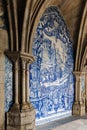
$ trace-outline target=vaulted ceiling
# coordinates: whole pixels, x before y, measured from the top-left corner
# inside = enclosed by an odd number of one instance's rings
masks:
[[[23,27],[24,25],[24,30],[27,29],[28,26],[30,26],[30,32],[28,32],[29,33],[31,33],[30,35],[34,34],[35,30],[33,31],[32,32],[34,25],[38,25],[35,23],[38,23],[40,18],[45,10],[48,6],[57,6],[61,14],[65,20],[65,21],[70,32],[73,43],[74,48],[75,52],[76,55],[76,50],[78,41],[78,37],[80,28],[81,20],[83,12],[85,6],[86,0],[8,0],[10,1],[6,0],[6,4],[5,9],[7,5],[8,9],[9,8],[8,5],[10,2],[10,11],[13,18],[12,17],[13,21],[13,25],[14,23],[14,18],[16,18],[17,22],[18,20],[18,26],[17,24],[20,33],[21,32],[23,31]],[[17,6],[17,10],[18,9],[16,13],[18,13],[17,16],[14,14],[12,14],[15,10],[15,4],[14,4],[15,2]],[[0,0],[0,10],[2,6],[2,4],[3,0]],[[21,33],[19,37],[22,36],[22,33]],[[27,32],[27,31],[24,31],[24,33],[27,33]],[[25,25],[26,23],[26,27],[25,29]],[[13,1],[13,6],[12,4]],[[12,9],[13,7],[14,9]],[[1,23],[1,19],[0,21]],[[1,10],[0,11],[1,13]]]
[[[57,6],[61,13],[63,17],[64,18],[70,32],[72,39],[75,51],[76,52],[77,45],[79,32],[80,28],[81,20],[84,8],[86,1],[87,0],[73,0],[75,1],[71,0],[49,0],[49,1],[47,0],[48,5],[53,5]],[[34,0],[34,5],[35,3],[36,2],[38,1],[36,0]]]
[[[86,0],[73,0],[75,1],[71,0],[59,0],[60,2],[58,5],[60,9],[61,10],[64,17],[67,25],[70,31],[74,45],[74,48],[76,48],[77,41],[80,27],[81,20],[84,7],[85,1]]]

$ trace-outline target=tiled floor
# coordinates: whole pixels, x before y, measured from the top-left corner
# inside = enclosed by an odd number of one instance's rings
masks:
[[[79,117],[75,116],[77,117],[73,116],[72,116],[67,118],[66,118],[52,122],[44,125],[38,126],[37,126],[35,130],[87,130],[87,116]]]

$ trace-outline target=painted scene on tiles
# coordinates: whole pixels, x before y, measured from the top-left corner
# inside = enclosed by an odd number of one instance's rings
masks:
[[[52,117],[52,121],[55,117],[55,115],[63,116],[63,115],[71,112],[72,110],[72,106],[74,98],[74,77],[72,73],[73,71],[74,62],[73,55],[73,50],[72,43],[70,39],[70,35],[65,23],[62,17],[56,7],[50,7],[48,8],[47,8],[43,15],[40,19],[40,21],[37,27],[36,32],[34,38],[34,42],[32,48],[32,53],[35,58],[35,62],[30,66],[30,100],[36,110],[36,118],[38,122],[41,119],[45,119],[51,117]]]
[[[74,98],[74,77],[72,73],[73,71],[74,60],[73,59],[73,50],[72,43],[70,39],[70,35],[65,23],[63,19],[58,10],[54,7],[51,7],[46,10],[41,18],[39,23],[37,27],[32,48],[32,53],[36,59],[34,63],[30,66],[30,100],[32,104],[36,110],[36,124],[40,124],[42,119],[43,124],[44,123],[48,122],[51,120],[57,119],[62,117],[63,116],[68,116],[68,114],[72,112],[72,106]],[[7,112],[10,108],[12,104],[12,76],[12,65],[8,59],[6,57],[5,62],[5,111]]]

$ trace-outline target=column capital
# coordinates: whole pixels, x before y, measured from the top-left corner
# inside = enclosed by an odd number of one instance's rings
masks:
[[[83,71],[74,71],[73,74],[75,75],[76,79],[80,79],[82,77],[80,76],[84,76],[86,73]]]
[[[5,55],[13,62],[15,62],[19,59],[20,55],[19,57],[19,52],[15,51],[5,51]]]
[[[16,61],[21,59],[22,60],[28,62],[26,63],[31,63],[35,61],[34,57],[28,53],[17,51],[5,51],[5,55],[13,62],[17,62]]]
[[[72,73],[76,76],[80,76],[81,74],[81,72],[79,71],[75,71]]]
[[[80,81],[81,72],[77,71],[74,71],[73,74],[75,75],[76,81]]]
[[[31,63],[35,61],[35,60],[33,56],[27,53],[21,52],[20,51],[20,56],[21,60],[26,61],[24,62]]]

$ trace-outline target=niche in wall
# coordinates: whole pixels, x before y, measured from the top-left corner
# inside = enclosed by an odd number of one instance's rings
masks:
[[[69,32],[63,18],[59,12],[56,7],[48,7],[40,19],[35,34],[32,49],[32,54],[33,54],[35,58],[35,62],[30,66],[30,100],[36,110],[36,124],[38,125],[42,123],[46,123],[53,120],[67,116],[71,115],[72,113],[72,106],[74,98],[74,77],[72,73],[73,71],[74,62],[73,55],[73,50],[72,43],[71,41]]]

